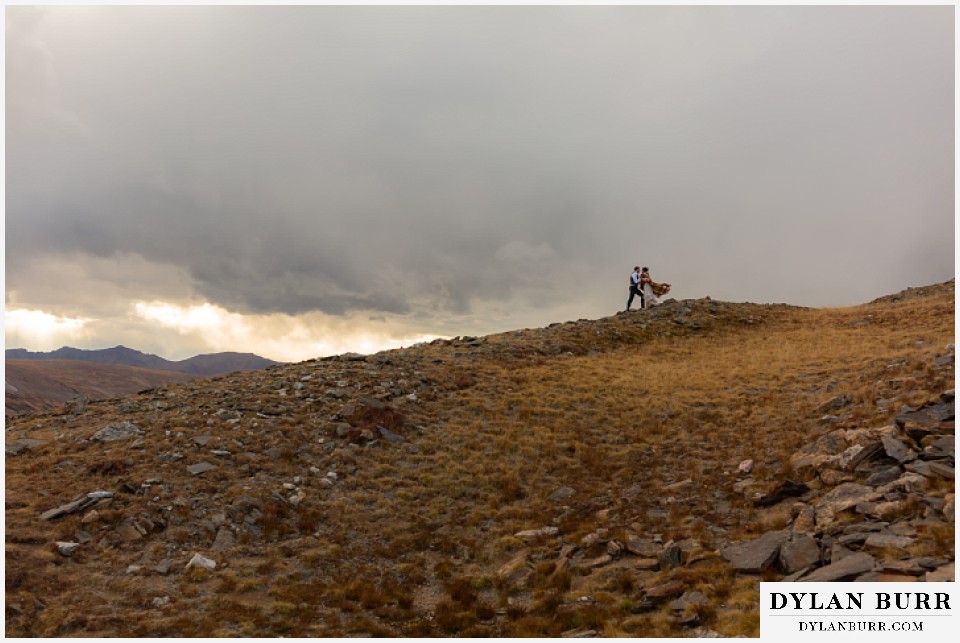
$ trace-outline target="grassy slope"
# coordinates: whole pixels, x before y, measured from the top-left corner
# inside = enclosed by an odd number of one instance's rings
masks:
[[[678,578],[709,595],[703,626],[725,635],[758,635],[757,578],[732,576],[715,552],[721,545],[776,527],[777,516],[758,510],[733,490],[738,462],[754,458],[756,490],[763,491],[786,478],[789,455],[819,433],[822,403],[843,392],[853,397],[843,426],[883,426],[896,410],[876,407],[877,399],[896,398],[896,406],[921,403],[952,387],[952,369],[934,368],[934,360],[954,338],[954,290],[952,281],[850,309],[815,309],[703,301],[670,302],[659,309],[490,336],[480,345],[441,342],[380,355],[376,364],[313,362],[179,386],[141,398],[141,411],[118,416],[115,403],[93,405],[82,416],[43,416],[9,423],[7,437],[63,437],[7,462],[7,633],[37,635],[487,635],[552,635],[583,625],[609,635],[666,636],[679,634],[666,608],[634,615],[639,586]],[[338,381],[350,381],[349,390],[367,391],[383,379],[420,382],[417,402],[394,401],[405,442],[354,448],[333,437],[331,419],[341,404],[320,394]],[[602,526],[621,542],[628,534],[697,540],[700,561],[671,572],[644,572],[628,557],[590,573],[575,571],[551,575],[562,543],[576,543]],[[233,520],[246,496],[257,502],[263,536],[241,535],[215,572],[179,571],[195,550],[207,554],[214,534],[204,523],[220,511]],[[121,494],[96,523],[81,527],[79,515],[44,524],[36,516],[82,492],[160,477],[169,489],[152,488],[146,496]],[[188,436],[206,431],[218,408],[237,408],[243,420],[209,430],[238,454],[199,480],[183,473],[183,463],[160,462],[160,456],[175,450],[198,462]],[[76,441],[120,418],[147,428],[139,450],[126,443],[101,446]],[[118,538],[117,531],[132,515],[166,515],[167,527],[131,542]],[[495,571],[526,547],[533,572],[523,585],[502,581]],[[90,530],[94,540],[69,560],[51,551],[52,540],[72,540],[78,528]],[[303,476],[306,499],[295,508],[272,499],[293,476]],[[129,564],[154,564],[162,557],[175,561],[170,575],[127,574]],[[546,525],[559,526],[562,537],[525,542],[513,534]],[[587,593],[597,601],[587,609],[570,610],[566,604]],[[307,376],[308,397],[291,399],[293,386]],[[576,492],[561,502],[548,499],[549,494],[568,485]],[[318,479],[335,468],[337,483],[328,489]],[[153,597],[171,596],[171,607],[151,607]],[[179,400],[163,410],[157,400]],[[663,488],[690,479],[675,492]],[[273,446],[273,457],[256,457]]]

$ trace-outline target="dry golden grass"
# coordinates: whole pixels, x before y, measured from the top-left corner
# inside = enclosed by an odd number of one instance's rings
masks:
[[[760,511],[733,489],[738,462],[752,457],[756,490],[771,487],[789,475],[789,456],[823,431],[821,404],[842,393],[853,399],[838,422],[851,427],[884,426],[902,404],[919,404],[952,387],[953,370],[931,366],[954,337],[953,283],[860,307],[820,310],[703,301],[683,302],[603,320],[494,335],[478,348],[438,343],[385,355],[398,364],[315,362],[169,389],[189,398],[189,407],[159,408],[154,402],[125,417],[144,429],[142,449],[52,438],[55,433],[86,436],[118,417],[110,403],[93,404],[83,415],[29,417],[10,424],[7,434],[51,436],[51,444],[7,460],[7,633],[41,636],[553,636],[581,626],[608,636],[680,636],[685,632],[665,607],[639,612],[644,585],[679,579],[712,599],[699,613],[702,626],[726,636],[758,635],[757,578],[733,576],[714,552],[719,546],[786,523],[789,514]],[[699,542],[700,562],[651,574],[616,568],[589,573],[573,568],[554,573],[561,542],[576,544],[602,526],[621,542],[629,533]],[[354,411],[355,426],[400,432],[405,442],[355,448],[331,436],[330,419],[340,406],[322,393],[343,379],[355,390],[416,376],[427,383],[416,391],[420,401]],[[72,539],[81,517],[72,515],[54,524],[38,522],[39,513],[97,487],[116,491],[117,498],[88,529],[94,541],[67,560],[47,548],[54,538]],[[219,511],[234,517],[245,502],[257,507],[260,536],[242,535],[215,572],[180,572],[193,551],[207,552],[215,533],[197,526]],[[200,459],[190,436],[212,433],[236,454],[200,480],[183,474],[183,464],[158,459],[174,450]],[[172,507],[165,527],[136,542],[122,542],[116,531],[131,515],[155,515],[159,505]],[[151,559],[172,558],[178,567],[168,575],[126,576],[150,544],[161,545]],[[497,579],[498,567],[528,547],[531,573],[524,584]],[[295,507],[275,497],[296,475],[304,478],[305,499]],[[209,429],[206,421],[221,408],[244,408],[242,422]],[[158,477],[172,489],[137,495],[116,490]],[[527,542],[514,534],[548,525],[558,526],[562,535]],[[278,397],[306,374],[312,375],[301,398]],[[161,609],[149,607],[157,596],[171,596],[174,605]],[[559,502],[549,495],[568,485],[575,493]],[[329,470],[339,474],[333,487],[319,484]],[[897,405],[881,410],[875,401],[893,396]],[[94,578],[103,589],[98,596],[85,591]],[[583,594],[595,598],[590,606],[572,605]],[[937,532],[932,541],[946,547],[947,535]],[[602,544],[584,553],[592,558],[604,552]]]

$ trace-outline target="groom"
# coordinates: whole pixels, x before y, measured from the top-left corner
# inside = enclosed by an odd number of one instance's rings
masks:
[[[641,275],[639,266],[635,266],[633,272],[630,276],[629,295],[626,311],[630,311],[633,300],[635,296],[639,295],[641,303],[641,308],[645,308],[645,300],[643,292],[640,289],[640,283]]]

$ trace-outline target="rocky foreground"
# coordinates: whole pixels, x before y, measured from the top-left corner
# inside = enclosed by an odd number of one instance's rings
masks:
[[[748,573],[782,572],[784,581],[832,582],[837,581],[954,581],[954,562],[947,549],[940,555],[915,555],[911,553],[923,541],[951,542],[954,536],[955,504],[954,393],[953,389],[917,409],[904,408],[891,425],[873,428],[831,430],[797,452],[790,461],[795,478],[815,482],[817,489],[788,479],[770,494],[756,498],[762,507],[787,503],[792,520],[786,528],[767,532],[763,536],[723,548],[722,554],[736,571]],[[842,411],[851,401],[841,396],[828,402],[828,408]],[[827,425],[841,418],[830,414],[823,419]],[[746,472],[751,467],[748,460],[740,467]]]
[[[137,395],[9,421],[6,432],[6,629],[11,636],[596,636],[757,635],[757,580],[949,580],[954,576],[954,402],[952,369],[953,282],[853,309],[829,312],[704,300],[665,303],[661,308],[483,337],[464,337],[368,356],[346,355],[144,391]]]

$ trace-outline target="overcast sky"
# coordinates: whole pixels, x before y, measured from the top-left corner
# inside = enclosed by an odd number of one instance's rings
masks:
[[[366,352],[441,335],[480,334],[612,314],[626,304],[628,275],[635,264],[649,265],[654,279],[673,283],[672,296],[815,306],[852,306],[905,288],[948,280],[954,276],[954,7],[642,7],[68,7],[6,7],[6,132],[5,345],[45,351],[66,344],[86,348],[126,345],[174,359],[223,350],[249,351],[285,361],[351,350]]]

